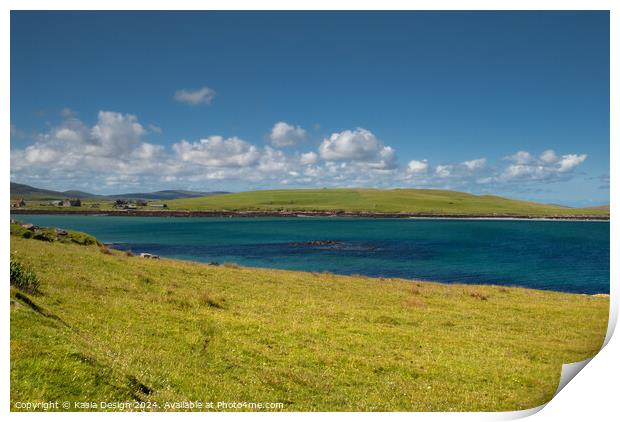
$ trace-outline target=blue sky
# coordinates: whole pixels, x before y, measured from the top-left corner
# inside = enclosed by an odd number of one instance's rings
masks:
[[[54,189],[76,188],[104,193],[171,188],[234,191],[271,188],[346,186],[447,188],[572,205],[609,203],[609,15],[605,12],[298,12],[189,12],[185,13],[109,12],[11,12],[11,180]]]

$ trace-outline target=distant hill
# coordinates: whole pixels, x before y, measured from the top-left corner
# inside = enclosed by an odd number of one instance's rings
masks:
[[[61,192],[55,191],[36,188],[28,185],[21,184],[10,182],[10,193],[12,198],[19,196],[25,196],[23,197],[34,196],[42,196],[56,197],[62,194]]]
[[[213,192],[199,192],[183,190],[163,190],[159,191],[146,193],[129,193],[114,195],[108,195],[107,198],[122,199],[135,199],[168,200],[204,197],[229,193],[217,191]]]
[[[211,211],[301,211],[371,213],[400,213],[430,215],[487,216],[524,216],[533,217],[556,216],[609,216],[609,210],[604,208],[572,208],[511,199],[490,195],[475,195],[467,193],[445,190],[419,189],[293,189],[289,190],[271,190],[246,192],[208,197],[179,199],[167,202],[170,210]]]
[[[91,198],[100,198],[99,196],[75,190],[64,192],[37,188],[28,185],[10,182],[10,194],[13,199],[19,197],[27,199],[34,199],[47,200],[69,198],[69,197],[74,198],[86,199]]]
[[[64,191],[60,193],[63,195],[67,198],[93,199],[103,199],[106,197],[104,196],[97,195],[82,191],[76,190],[67,190],[69,191]]]
[[[92,199],[104,200],[117,199],[134,199],[157,200],[168,200],[201,197],[223,194],[228,192],[199,192],[183,190],[165,190],[153,192],[141,193],[129,193],[109,195],[98,195],[77,190],[57,191],[37,188],[28,185],[10,182],[10,194],[13,199],[17,198],[47,200],[69,198]]]

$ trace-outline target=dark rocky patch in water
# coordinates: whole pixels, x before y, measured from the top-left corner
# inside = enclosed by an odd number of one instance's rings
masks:
[[[344,242],[340,241],[330,240],[312,240],[314,241],[297,242],[289,243],[289,246],[293,247],[316,246],[317,246],[340,247],[344,245]]]

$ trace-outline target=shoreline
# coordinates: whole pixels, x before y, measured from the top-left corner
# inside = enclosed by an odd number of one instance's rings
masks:
[[[514,215],[502,214],[483,214],[479,215],[457,214],[407,213],[384,213],[362,212],[328,211],[192,211],[174,210],[160,211],[138,210],[56,210],[15,208],[10,210],[10,214],[35,215],[81,215],[104,216],[145,217],[241,217],[249,218],[266,217],[300,218],[309,217],[323,217],[391,219],[430,219],[453,220],[520,220],[543,221],[610,221],[610,216],[598,216],[594,215],[588,216],[569,215],[563,216]]]
[[[601,292],[594,293],[576,292],[543,288],[537,287],[530,287],[525,285],[515,284],[485,283],[469,283],[461,281],[449,281],[437,279],[430,279],[422,277],[410,278],[391,276],[372,276],[361,273],[343,273],[331,271],[324,271],[292,269],[273,267],[248,266],[236,263],[218,262],[209,262],[190,259],[173,258],[162,255],[157,255],[157,260],[169,261],[204,266],[211,268],[217,268],[222,267],[227,268],[227,264],[233,266],[228,268],[242,269],[252,271],[270,271],[306,274],[304,275],[319,274],[340,277],[346,277],[356,279],[360,279],[371,280],[378,283],[391,282],[423,283],[432,284],[443,286],[455,286],[472,287],[481,286],[495,288],[518,289],[542,292],[550,292],[571,295],[577,295],[597,297],[609,297],[611,293]],[[117,245],[122,243],[108,242],[102,244],[119,253],[125,253],[125,250],[113,248]],[[137,256],[135,257],[139,259],[150,259]]]
[[[609,295],[608,291],[589,292],[583,291],[570,291],[554,288],[535,287],[520,283],[512,284],[493,282],[482,282],[470,283],[460,280],[449,280],[416,276],[411,278],[401,276],[375,275],[353,272],[343,272],[328,270],[282,268],[278,266],[248,266],[234,262],[225,261],[201,260],[193,257],[185,258],[177,258],[164,255],[157,255],[148,250],[142,250],[138,253],[129,255],[138,259],[162,259],[174,262],[185,262],[210,267],[222,267],[241,268],[249,270],[270,271],[283,271],[310,274],[318,274],[325,273],[336,276],[370,279],[377,281],[392,280],[400,280],[410,282],[417,282],[434,283],[444,285],[459,285],[470,286],[474,285],[503,287],[555,292],[559,293],[596,296],[594,295]],[[59,236],[65,236],[69,233],[79,233],[93,238],[93,243],[110,249],[121,254],[125,254],[132,249],[123,249],[121,245],[126,245],[130,242],[106,241],[99,240],[84,232],[77,232],[56,227],[40,227],[34,229],[26,226],[33,226],[22,222],[11,220],[11,226],[15,225],[35,232],[44,229],[50,231],[55,238],[51,241],[58,241],[59,231],[65,232]],[[290,246],[313,246],[317,244],[332,244],[345,243],[342,241],[326,240],[328,241],[311,241],[296,243],[289,243]],[[11,236],[24,237],[13,233],[13,227],[11,231]],[[147,256],[140,256],[143,252]],[[33,237],[28,235],[27,239]]]

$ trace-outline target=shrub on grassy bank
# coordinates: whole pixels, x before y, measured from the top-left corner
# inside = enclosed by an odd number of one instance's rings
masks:
[[[12,236],[17,236],[28,239],[31,238],[38,240],[50,242],[58,241],[64,243],[74,243],[85,246],[94,245],[92,244],[100,245],[100,242],[94,237],[85,233],[75,231],[71,231],[55,228],[39,227],[12,220],[10,227],[10,232]]]
[[[32,293],[38,292],[40,282],[37,276],[32,269],[16,260],[14,256],[11,256],[10,261],[10,284],[22,290]]]

